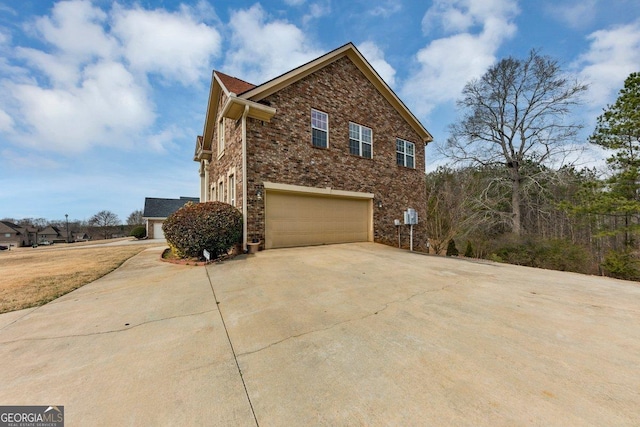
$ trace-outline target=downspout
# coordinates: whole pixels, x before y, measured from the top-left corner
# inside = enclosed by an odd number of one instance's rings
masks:
[[[243,201],[242,205],[243,225],[243,251],[247,251],[247,229],[248,219],[247,217],[248,213],[247,202],[248,204],[247,193],[247,148],[246,121],[249,111],[249,105],[245,105],[244,111],[242,117],[242,183]]]

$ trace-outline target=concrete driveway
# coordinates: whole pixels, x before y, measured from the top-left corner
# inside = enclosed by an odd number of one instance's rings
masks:
[[[0,316],[0,404],[64,405],[68,425],[372,425],[640,425],[640,287],[638,283],[482,262],[426,256],[369,243],[265,251],[204,268],[172,265],[158,262],[159,250],[146,250],[109,275],[41,308]]]

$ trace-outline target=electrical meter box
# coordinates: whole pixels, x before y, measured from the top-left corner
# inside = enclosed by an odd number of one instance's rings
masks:
[[[406,210],[408,211],[404,211],[404,224],[407,225],[414,225],[418,224],[418,215],[416,210],[411,208],[410,208]]]

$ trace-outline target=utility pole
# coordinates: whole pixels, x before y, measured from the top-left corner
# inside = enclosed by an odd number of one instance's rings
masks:
[[[66,242],[69,243],[69,227],[68,218],[68,214],[65,214],[66,222]]]

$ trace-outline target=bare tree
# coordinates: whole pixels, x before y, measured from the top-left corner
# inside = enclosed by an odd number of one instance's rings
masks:
[[[89,225],[101,228],[104,239],[107,239],[112,232],[113,227],[120,225],[120,221],[117,215],[111,211],[103,210],[92,216],[89,220]]]
[[[567,77],[556,61],[533,50],[526,59],[505,58],[492,67],[479,79],[468,82],[457,105],[464,111],[460,121],[450,126],[451,132],[443,153],[459,162],[484,166],[501,165],[507,169],[511,191],[510,225],[513,233],[520,234],[522,230],[522,217],[521,208],[525,181],[536,178],[528,175],[526,164],[542,164],[554,162],[559,166],[574,149],[569,143],[573,142],[581,125],[565,121],[573,107],[580,103],[580,96],[588,87]]]
[[[135,226],[144,224],[143,215],[143,214],[142,210],[135,210],[128,216],[127,221],[127,225],[131,226]]]

